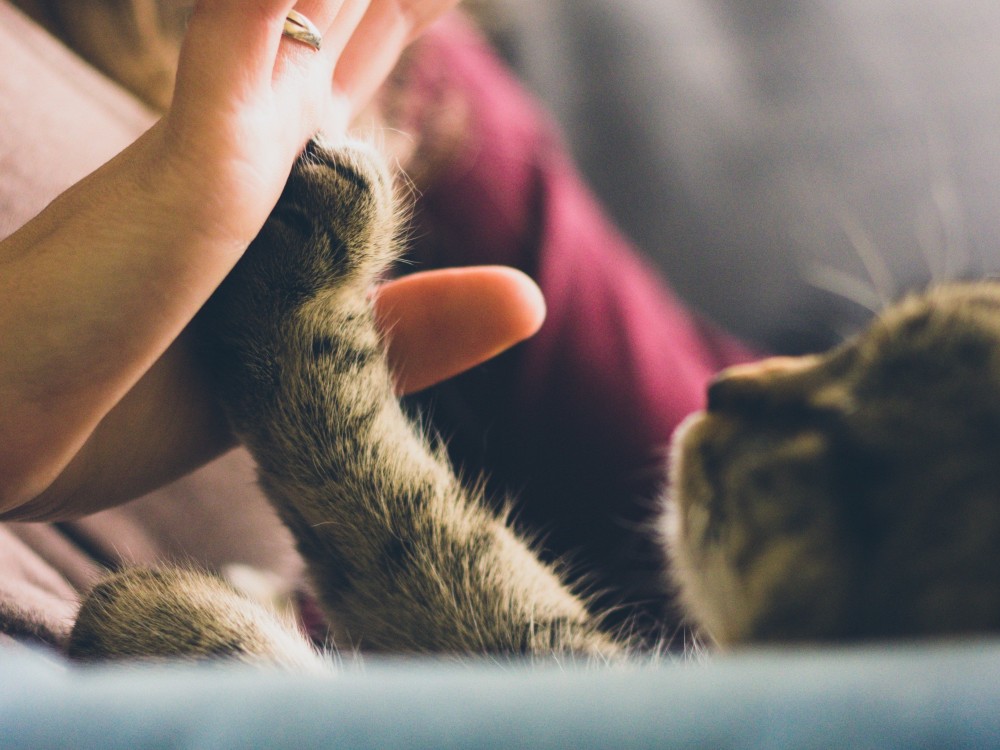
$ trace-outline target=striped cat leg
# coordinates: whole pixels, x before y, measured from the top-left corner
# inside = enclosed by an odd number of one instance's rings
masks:
[[[114,573],[96,585],[84,600],[67,645],[67,653],[72,658],[83,661],[122,659],[189,660],[230,659],[258,665],[271,665],[299,672],[319,673],[331,671],[330,665],[312,646],[291,622],[238,591],[219,578],[202,572],[172,568],[153,569],[133,568]]]
[[[616,654],[622,647],[601,631],[583,603],[477,495],[459,482],[447,461],[405,416],[397,400],[367,297],[372,283],[393,256],[397,230],[391,180],[379,156],[362,146],[328,151],[313,145],[299,162],[269,223],[207,308],[205,321],[221,394],[237,434],[257,459],[262,487],[295,536],[339,639],[367,648],[386,651],[526,654],[577,653]]]

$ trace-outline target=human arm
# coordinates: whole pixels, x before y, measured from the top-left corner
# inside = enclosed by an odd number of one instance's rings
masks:
[[[352,45],[329,34],[324,61],[312,68],[308,51],[277,40],[288,2],[259,2],[253,15],[235,0],[215,0],[199,4],[182,60],[177,108],[126,151],[55,201],[45,212],[2,245],[0,311],[0,446],[0,506],[15,518],[68,517],[125,499],[204,460],[228,445],[229,437],[199,385],[198,374],[179,333],[236,260],[267,213],[301,144],[322,122],[344,121],[371,82],[360,62],[339,68],[338,95],[331,96],[329,82],[338,46]],[[339,9],[361,17],[344,21],[364,37],[391,18],[415,32],[428,18],[410,16],[416,6],[389,2],[356,3],[348,0]],[[393,59],[409,35],[399,33],[379,51],[383,61]],[[411,311],[443,300],[439,292],[421,299],[418,288]],[[394,325],[397,342],[406,338],[405,313]],[[221,38],[245,41],[221,50],[223,59],[214,58]],[[304,99],[330,100],[327,108],[301,103]],[[430,3],[435,13],[448,3]],[[212,71],[203,81],[198,70]]]
[[[217,402],[213,399],[198,360],[193,354],[189,333],[182,334],[101,421],[51,485],[27,502],[6,514],[8,520],[67,520],[134,499],[189,472],[233,446],[233,439]],[[545,316],[544,302],[535,284],[523,274],[505,267],[483,267],[423,272],[383,284],[376,290],[375,313],[384,331],[400,394],[417,391],[469,368],[535,333]]]

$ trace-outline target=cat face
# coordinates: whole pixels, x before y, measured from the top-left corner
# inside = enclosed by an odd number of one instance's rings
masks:
[[[725,371],[709,389],[707,410],[688,419],[674,436],[666,536],[681,600],[692,619],[720,644],[751,641],[838,640],[1000,630],[1000,284],[980,283],[945,287],[903,300],[852,341],[822,356],[778,358]]]

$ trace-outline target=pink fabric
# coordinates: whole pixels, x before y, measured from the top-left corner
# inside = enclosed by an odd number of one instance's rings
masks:
[[[592,425],[627,423],[631,430],[616,447],[626,454],[666,440],[681,418],[703,405],[705,384],[722,366],[751,357],[750,350],[695,318],[609,222],[580,178],[546,116],[471,30],[455,22],[444,24],[428,39],[423,84],[428,91],[447,91],[472,113],[462,155],[421,200],[422,215],[434,226],[431,240],[438,246],[428,253],[435,266],[505,263],[528,271],[543,288],[549,311],[545,327],[524,349],[518,398],[524,414],[556,403],[573,412],[586,403]]]
[[[153,114],[86,65],[6,2],[0,2],[0,123],[0,235],[5,238],[44,208],[54,197],[114,156],[154,122]]]
[[[441,106],[467,112],[460,153],[422,196],[418,204],[415,258],[432,266],[502,263],[520,268],[538,280],[548,304],[548,319],[539,334],[510,354],[440,388],[426,398],[437,427],[449,438],[452,456],[470,472],[486,471],[497,491],[516,493],[518,518],[528,527],[542,531],[553,556],[570,556],[609,590],[609,600],[643,601],[648,615],[658,619],[664,604],[662,560],[646,529],[664,481],[664,456],[669,437],[682,418],[703,406],[706,383],[719,368],[751,358],[750,350],[692,315],[609,222],[578,176],[547,117],[503,68],[477,35],[460,23],[445,23],[427,39],[414,76],[416,87]]]

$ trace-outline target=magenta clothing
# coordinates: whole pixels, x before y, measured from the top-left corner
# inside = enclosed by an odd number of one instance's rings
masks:
[[[609,600],[643,600],[654,615],[663,600],[661,561],[642,526],[651,519],[664,479],[664,459],[669,436],[682,419],[703,405],[706,384],[717,370],[750,357],[750,350],[692,315],[608,220],[578,176],[550,122],[473,31],[455,23],[442,25],[423,44],[413,85],[460,99],[470,114],[460,158],[420,197],[412,258],[434,267],[500,263],[523,269],[541,285],[548,307],[547,321],[537,336],[503,357],[438,388],[421,398],[437,427],[450,441],[452,456],[468,471],[485,471],[497,490],[517,494],[517,518],[531,531],[543,535],[554,556],[568,556],[584,570],[597,569],[597,586],[610,588]]]

